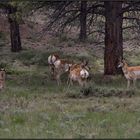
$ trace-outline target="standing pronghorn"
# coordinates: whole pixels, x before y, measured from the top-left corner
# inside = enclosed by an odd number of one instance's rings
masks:
[[[69,68],[72,64],[73,63],[69,61],[64,59],[59,59],[58,55],[56,58],[56,55],[50,55],[48,58],[48,62],[52,62],[51,63],[48,63],[52,65],[51,68],[52,71],[54,76],[55,76],[56,79],[59,86],[61,83],[61,79],[60,79],[62,74],[63,74],[69,71]]]
[[[48,62],[50,70],[51,75],[54,79],[55,75],[55,65],[54,67],[55,60],[56,62],[59,58],[60,57],[56,54],[53,54],[48,57]]]
[[[71,82],[68,84],[73,84],[73,81],[77,81],[79,84],[79,85],[83,87],[84,86],[86,86],[88,77],[89,77],[89,67],[87,66],[88,62],[86,61],[85,61],[80,64],[74,64],[70,67],[69,72],[69,81],[67,82]]]
[[[127,88],[131,87],[130,86],[130,81],[132,80],[133,81],[133,85],[135,88],[136,80],[139,79],[140,79],[140,66],[133,66],[129,67],[125,61],[120,59],[120,61],[118,66],[119,67],[117,68],[122,67],[123,72],[125,77],[127,80]]]

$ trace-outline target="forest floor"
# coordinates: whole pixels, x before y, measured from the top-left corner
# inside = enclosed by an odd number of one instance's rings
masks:
[[[23,51],[19,53],[14,53],[10,52],[9,42],[3,38],[0,44],[0,66],[5,67],[6,71],[6,88],[0,92],[0,138],[140,138],[140,81],[137,82],[137,88],[128,90],[126,88],[126,79],[122,76],[114,76],[105,78],[103,75],[103,45],[90,43],[89,42],[84,44],[68,39],[64,36],[60,39],[56,38],[37,40],[33,35],[28,37],[24,34],[22,34]],[[75,82],[75,85],[68,88],[66,81],[67,74],[62,75],[62,85],[58,87],[56,81],[52,80],[49,74],[49,70],[47,60],[48,56],[53,52],[57,52],[62,58],[66,58],[79,63],[81,58],[85,58],[89,60],[89,64],[91,67],[90,73],[92,77],[87,87],[82,90]],[[138,45],[135,46],[132,41],[124,42],[124,55],[129,65],[140,65],[140,50]],[[23,31],[28,34],[28,32],[23,29]],[[4,37],[2,33],[1,38]]]

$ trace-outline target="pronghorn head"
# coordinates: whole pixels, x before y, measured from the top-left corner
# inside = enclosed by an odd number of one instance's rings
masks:
[[[82,68],[81,72],[80,70],[80,75],[82,79],[87,79],[89,76],[89,72],[84,68]]]
[[[121,58],[119,59],[118,68],[123,67],[126,65],[126,61],[123,59]]]
[[[48,62],[51,66],[52,65],[56,62],[55,61],[59,59],[59,56],[55,54],[53,54],[49,56],[48,58]]]
[[[87,79],[89,76],[89,72],[87,72],[91,69],[90,68],[88,65],[88,60],[83,59],[81,64],[81,68],[82,68],[80,72],[80,75],[82,79]]]

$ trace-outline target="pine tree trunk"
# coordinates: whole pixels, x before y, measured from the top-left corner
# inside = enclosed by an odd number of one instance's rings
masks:
[[[80,41],[84,42],[87,38],[87,27],[86,23],[87,17],[87,1],[81,1],[80,17],[80,33],[79,37]]]
[[[22,51],[21,42],[19,29],[19,25],[15,16],[15,14],[17,11],[16,7],[10,6],[8,9],[8,17],[10,25],[10,31],[11,45],[11,51],[14,52],[19,52],[21,49]]]
[[[123,42],[122,29],[123,15],[121,14],[122,10],[122,2],[115,1],[111,2],[112,1],[109,1],[105,2],[105,16],[106,20],[105,25],[105,44],[104,61],[104,74],[107,75],[113,75],[122,73],[121,69],[118,69],[117,67],[119,59],[119,58],[123,56]]]

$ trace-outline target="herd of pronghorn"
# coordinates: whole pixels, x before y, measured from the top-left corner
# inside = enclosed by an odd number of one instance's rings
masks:
[[[48,62],[50,66],[51,72],[56,79],[59,86],[61,82],[61,80],[60,78],[63,73],[68,72],[68,79],[67,83],[70,84],[68,85],[73,84],[73,81],[77,81],[78,82],[80,86],[85,86],[89,77],[90,73],[89,74],[90,67],[88,65],[88,61],[84,61],[84,60],[80,63],[79,64],[71,62],[67,60],[62,59],[57,55],[53,54],[48,57]],[[133,86],[135,87],[136,80],[140,78],[140,66],[137,66],[129,67],[125,61],[126,60],[124,60],[120,58],[119,62],[117,67],[119,68],[121,67],[125,77],[127,80],[127,88],[131,87],[130,86],[130,82],[133,81]]]
[[[90,69],[88,65],[88,61],[84,61],[78,64],[72,62],[65,59],[59,59],[61,58],[57,55],[53,54],[48,57],[48,63],[49,63],[52,75],[54,76],[57,81],[58,85],[62,84],[61,83],[61,79],[60,79],[62,74],[66,72],[70,73],[68,74],[68,78],[67,83],[72,84],[73,84],[73,81],[77,81],[80,85],[81,86],[85,86],[87,82],[87,80],[89,76],[89,69]]]
[[[84,60],[80,63],[75,63],[72,61],[71,61],[64,59],[60,58],[57,54],[51,54],[48,58],[48,63],[50,68],[51,76],[56,79],[58,85],[62,84],[61,83],[61,77],[64,73],[68,72],[68,76],[67,83],[68,85],[72,85],[74,81],[79,83],[80,86],[86,86],[88,79],[90,75],[90,68],[88,65],[88,61]],[[127,88],[131,87],[130,86],[130,82],[133,81],[133,86],[135,87],[136,80],[139,79],[140,79],[140,66],[128,66],[124,59],[120,59],[117,67],[120,68],[121,66],[124,75],[127,80]],[[0,89],[4,89],[5,85],[5,81],[6,73],[4,68],[1,68],[0,71]]]

